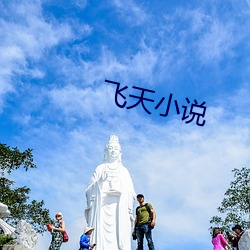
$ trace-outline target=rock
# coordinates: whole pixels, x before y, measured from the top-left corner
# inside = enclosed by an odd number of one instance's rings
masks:
[[[2,247],[2,250],[25,250],[27,249],[23,246],[19,245],[6,245]]]

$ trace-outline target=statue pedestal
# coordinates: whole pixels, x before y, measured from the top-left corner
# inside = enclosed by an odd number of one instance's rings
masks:
[[[24,246],[18,245],[6,245],[1,248],[3,250],[26,250]]]

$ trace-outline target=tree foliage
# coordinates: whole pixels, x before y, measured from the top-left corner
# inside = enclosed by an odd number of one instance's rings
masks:
[[[17,147],[13,148],[11,148],[5,144],[0,144],[0,165],[1,167],[0,172],[2,176],[4,175],[5,171],[9,174],[14,170],[15,170],[23,166],[26,171],[30,168],[36,168],[36,166],[33,162],[33,160],[32,149],[28,149],[23,152],[20,151]]]
[[[0,144],[0,165],[1,169],[0,186],[0,202],[6,204],[11,212],[11,216],[5,219],[8,223],[15,227],[18,221],[22,219],[25,220],[32,225],[36,232],[41,233],[46,230],[45,225],[46,224],[52,221],[49,215],[49,210],[44,207],[44,201],[30,200],[29,194],[31,189],[26,186],[14,188],[14,182],[6,178],[5,179],[5,175],[10,173],[18,168],[23,167],[26,171],[31,168],[37,168],[33,161],[32,149],[28,149],[23,152],[19,151],[18,148],[11,148],[5,144]]]
[[[229,231],[233,225],[238,224],[242,226],[243,228],[247,228],[250,218],[250,168],[243,167],[242,169],[233,169],[232,171],[234,174],[234,180],[230,184],[230,188],[225,192],[223,200],[221,204],[217,209],[218,212],[223,215],[222,217],[218,216],[213,216],[210,221],[210,223],[219,227],[225,230]]]

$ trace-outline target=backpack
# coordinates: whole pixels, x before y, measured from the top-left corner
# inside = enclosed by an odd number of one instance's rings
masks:
[[[147,210],[148,214],[149,212],[149,217],[148,224],[151,229],[155,228],[153,227],[155,226],[151,226],[151,223],[153,219],[153,215],[149,206],[148,207],[148,203],[146,203],[142,206],[145,206]],[[136,209],[136,214],[138,217],[138,210],[140,207],[139,205]]]

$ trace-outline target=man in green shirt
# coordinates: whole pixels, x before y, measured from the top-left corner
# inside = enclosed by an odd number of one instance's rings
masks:
[[[148,244],[148,246],[149,250],[155,250],[154,245],[152,238],[152,229],[154,228],[156,220],[156,214],[151,204],[149,203],[145,203],[144,201],[144,197],[142,194],[138,194],[137,197],[137,201],[138,201],[140,205],[136,208],[136,213],[135,224],[133,235],[136,235],[138,244],[138,250],[143,250],[143,242],[144,236],[145,234]]]

